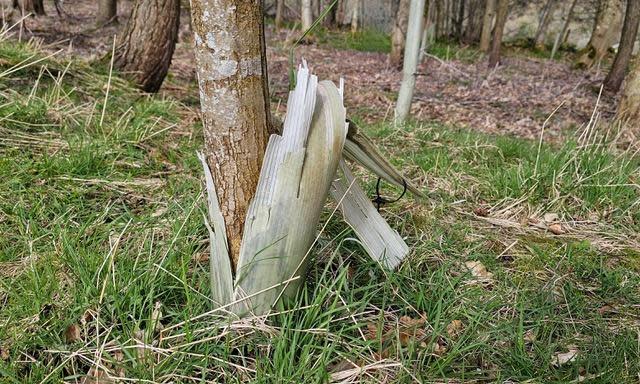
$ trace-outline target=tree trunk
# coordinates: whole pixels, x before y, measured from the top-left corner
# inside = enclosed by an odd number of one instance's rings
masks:
[[[622,0],[601,0],[601,2],[596,16],[594,26],[590,40],[586,47],[579,53],[575,63],[576,67],[588,69],[603,59],[609,49],[615,42],[618,37],[617,32],[622,19]]]
[[[305,31],[312,27],[311,26],[313,22],[311,2],[311,0],[301,0],[302,29]]]
[[[547,0],[547,1],[543,9],[543,13],[540,20],[536,33],[534,40],[534,47],[538,48],[542,48],[544,46],[546,34],[546,31],[551,20],[555,4],[555,0]]]
[[[491,45],[491,49],[489,57],[489,68],[493,68],[497,66],[500,60],[500,53],[502,42],[502,38],[505,24],[507,19],[509,8],[509,0],[498,0],[497,9],[496,22],[494,28]]]
[[[276,0],[275,25],[276,29],[280,29],[282,26],[282,21],[284,4],[284,0]]]
[[[395,21],[392,29],[391,42],[391,51],[389,57],[389,61],[391,65],[397,68],[401,68],[403,55],[405,47],[405,43],[407,35],[408,22],[409,18],[410,0],[400,0],[396,14]]]
[[[112,23],[117,22],[117,0],[98,0],[98,10],[96,18],[96,25],[101,26],[106,25]]]
[[[465,29],[463,39],[463,43],[474,43],[479,41],[481,35],[483,20],[483,10],[485,6],[486,0],[472,0],[469,2],[468,13],[468,23]]]
[[[196,41],[195,50],[204,128],[205,152],[213,177],[225,224],[229,250],[234,271],[237,265],[247,209],[256,189],[268,136],[268,124],[270,120],[263,22],[263,9],[260,1],[230,0],[191,0],[191,10]]]
[[[626,82],[620,102],[617,114],[618,119],[630,121],[635,127],[640,126],[640,61],[636,60],[636,62],[627,76]]]
[[[419,57],[420,40],[422,32],[422,23],[424,11],[425,0],[411,0],[404,57],[403,70],[403,77],[399,92],[395,113],[395,120],[396,124],[401,124],[405,122],[409,114],[412,99],[415,86],[416,71]]]
[[[46,15],[44,7],[43,0],[14,0],[13,3],[14,8],[18,8],[23,16],[28,14],[37,15]]]
[[[457,11],[457,15],[455,27],[455,32],[456,38],[459,42],[462,41],[463,29],[464,18],[465,10],[465,0],[459,0]]]
[[[479,49],[483,52],[488,52],[490,47],[491,39],[491,34],[493,22],[495,16],[496,0],[487,0],[485,4],[485,8],[483,17],[483,21],[480,39]]]
[[[613,64],[604,82],[604,87],[611,92],[618,92],[622,83],[632,54],[636,39],[640,20],[640,1],[636,0],[628,0],[627,5],[622,33],[618,51]]]
[[[130,17],[124,30],[119,37],[114,58],[114,66],[121,71],[129,73],[131,77],[141,89],[147,92],[157,92],[160,88],[169,68],[178,36],[180,8],[180,0],[139,0],[134,4]]]
[[[559,47],[563,43],[573,16],[575,6],[578,0],[573,0],[567,13],[565,17],[565,21],[563,27],[561,31],[557,37],[554,43],[551,54],[551,59],[553,59]]]

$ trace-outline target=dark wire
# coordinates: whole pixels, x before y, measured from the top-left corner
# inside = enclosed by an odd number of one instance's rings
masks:
[[[405,194],[407,190],[407,184],[405,180],[403,178],[403,190],[400,196],[397,198],[393,200],[389,200],[381,196],[380,192],[380,188],[381,178],[378,178],[376,185],[376,196],[373,200],[373,204],[374,202],[376,204],[376,208],[378,212],[380,211],[380,207],[384,204],[394,203],[400,200]]]

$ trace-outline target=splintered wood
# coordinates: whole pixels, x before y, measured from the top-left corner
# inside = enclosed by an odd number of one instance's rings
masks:
[[[209,215],[206,223],[210,236],[211,287],[213,301],[223,309],[240,317],[267,314],[280,299],[293,297],[306,275],[310,251],[316,238],[316,228],[329,193],[338,203],[346,222],[352,227],[369,255],[387,268],[395,268],[408,253],[408,248],[398,233],[388,225],[359,186],[342,158],[348,131],[342,88],[329,81],[318,82],[317,76],[312,75],[305,62],[298,68],[296,88],[289,94],[288,109],[282,135],[272,135],[268,143],[256,192],[247,213],[237,269],[234,281],[230,262],[224,222],[215,190],[215,184],[205,158],[199,154],[205,173]],[[362,154],[354,159],[397,183],[406,182],[393,168],[380,172],[380,162],[385,169],[388,164],[375,151],[374,160]],[[357,143],[349,142],[350,150],[357,148]],[[342,176],[335,179],[339,164]]]

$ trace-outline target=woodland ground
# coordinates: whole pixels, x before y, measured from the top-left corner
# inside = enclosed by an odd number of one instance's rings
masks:
[[[593,88],[602,74],[573,72],[565,62],[543,60],[512,49],[504,65],[489,74],[475,50],[441,43],[432,48],[433,59],[422,65],[414,121],[402,129],[388,123],[399,72],[386,66],[384,53],[389,41],[377,34],[318,33],[317,44],[298,49],[319,73],[335,80],[342,73],[347,83],[347,108],[391,159],[430,194],[425,202],[408,197],[382,210],[386,219],[403,235],[413,251],[398,271],[386,271],[368,260],[345,224],[328,209],[322,220],[328,224],[313,255],[316,259],[295,310],[279,310],[268,318],[226,324],[208,312],[208,238],[203,222],[202,172],[194,152],[203,146],[187,40],[181,40],[170,78],[159,95],[142,95],[109,70],[109,62],[87,63],[88,52],[108,52],[116,28],[64,35],[37,30],[35,21],[28,22],[44,44],[18,43],[4,36],[0,42],[0,304],[0,382],[111,382],[107,376],[146,382],[305,382],[358,380],[365,382],[639,382],[640,376],[640,162],[635,147],[606,120],[616,100],[598,97]],[[283,113],[287,81],[286,46],[273,42],[269,54],[274,106]],[[57,39],[78,38],[72,49],[47,58],[58,47],[69,48]],[[541,134],[542,123],[564,99],[564,103]],[[78,12],[77,27],[88,25],[89,16]],[[375,180],[360,172],[370,193]],[[55,16],[36,22],[54,25]],[[80,12],[86,4],[68,10]]]

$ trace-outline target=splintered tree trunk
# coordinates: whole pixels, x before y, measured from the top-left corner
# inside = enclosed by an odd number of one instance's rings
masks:
[[[404,57],[403,70],[403,77],[398,96],[395,112],[395,123],[400,124],[405,122],[410,112],[410,108],[415,86],[416,72],[419,56],[419,50],[421,41],[422,28],[425,0],[411,0]]]
[[[632,69],[628,75],[618,109],[617,118],[631,122],[636,127],[640,125],[640,63],[637,59],[636,62]]]
[[[601,0],[599,8],[596,17],[590,40],[586,47],[579,53],[575,63],[576,67],[588,69],[602,60],[611,46],[615,43],[618,37],[617,32],[622,19],[622,0]]]
[[[98,0],[98,11],[96,17],[96,24],[99,26],[105,25],[113,22],[117,22],[117,0]]]
[[[284,4],[284,0],[276,0],[276,4],[275,23],[275,27],[279,30],[282,26],[282,21]]]
[[[178,36],[180,5],[180,0],[138,0],[134,5],[128,22],[123,32],[119,37],[114,59],[114,66],[120,70],[128,73],[141,89],[147,92],[155,92],[159,90],[168,71]]]
[[[481,34],[480,38],[479,49],[483,52],[488,52],[489,48],[490,48],[492,27],[495,14],[496,0],[486,0],[483,18]]]
[[[313,22],[311,0],[302,0],[301,3],[302,26],[302,30],[307,30],[312,27],[311,26]]]
[[[540,48],[544,46],[545,39],[546,35],[546,31],[551,20],[555,4],[555,0],[547,0],[547,1],[543,9],[542,16],[539,23],[534,40],[534,45],[536,48]]]
[[[491,49],[489,57],[489,68],[493,68],[497,66],[500,60],[500,53],[502,42],[502,38],[507,18],[509,7],[509,0],[498,0],[497,9],[496,22],[494,28],[491,45]]]
[[[605,88],[610,91],[615,92],[619,90],[624,78],[633,50],[637,35],[640,18],[640,1],[636,0],[628,0],[627,5],[622,33],[617,55],[611,68],[604,82]]]
[[[392,31],[391,42],[391,51],[389,57],[389,61],[392,66],[399,68],[402,66],[402,61],[407,33],[410,0],[400,0]]]
[[[232,0],[191,0],[191,9],[195,38],[195,50],[204,128],[205,152],[214,180],[217,194],[225,224],[229,251],[234,271],[237,265],[247,209],[256,189],[268,136],[269,109],[262,6],[260,1]]]

